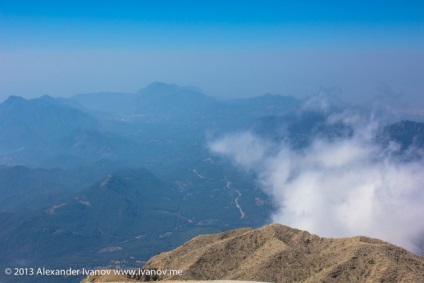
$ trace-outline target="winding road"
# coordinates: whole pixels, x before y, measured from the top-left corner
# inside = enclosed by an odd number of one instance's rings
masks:
[[[245,216],[245,214],[238,202],[239,199],[242,195],[240,191],[236,189],[235,189],[231,186],[231,182],[227,181],[227,188],[237,193],[238,195],[235,199],[234,201],[237,208],[240,212],[240,219],[243,219]]]

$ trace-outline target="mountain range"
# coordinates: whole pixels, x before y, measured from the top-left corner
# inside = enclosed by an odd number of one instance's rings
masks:
[[[236,167],[224,157],[213,154],[208,147],[209,141],[226,133],[250,131],[264,138],[278,141],[286,140],[295,148],[301,150],[317,135],[330,139],[351,135],[351,130],[346,125],[325,123],[331,113],[318,110],[303,110],[304,101],[292,97],[270,94],[249,98],[223,100],[207,96],[197,89],[156,82],[135,93],[98,93],[80,94],[66,99],[46,96],[29,100],[19,97],[10,97],[0,104],[0,267],[11,265],[18,267],[33,266],[58,267],[137,267],[155,254],[174,248],[197,235],[220,232],[242,227],[259,227],[269,222],[269,218],[275,208],[271,197],[260,188],[254,173]],[[399,121],[383,125],[375,139],[380,144],[399,143],[401,150],[398,155],[409,154],[407,149],[424,147],[423,123],[411,121]],[[23,282],[33,282],[34,278],[22,278]],[[0,280],[5,280],[2,273]]]

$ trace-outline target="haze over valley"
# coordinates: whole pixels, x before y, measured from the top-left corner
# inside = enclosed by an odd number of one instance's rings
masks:
[[[49,1],[1,0],[0,5],[0,282],[79,282],[84,276],[38,276],[7,274],[9,270],[26,272],[27,268],[90,270],[129,270],[141,268],[148,261],[157,269],[161,259],[185,270],[185,278],[206,278],[274,281],[360,279],[420,281],[424,250],[424,109],[424,1],[324,1],[167,1]],[[269,276],[261,272],[260,266],[287,267],[284,272]],[[220,264],[240,270],[217,272],[218,260],[233,248],[233,257],[227,256]],[[382,271],[397,265],[396,273]],[[175,260],[183,250],[184,261]],[[183,247],[198,246],[195,252]]]
[[[327,237],[342,237],[362,235],[382,238],[419,254],[423,252],[423,228],[419,219],[422,214],[423,181],[419,173],[423,166],[424,124],[419,122],[382,120],[370,109],[339,104],[323,94],[302,101],[293,97],[268,94],[252,98],[224,100],[209,97],[194,89],[156,82],[133,94],[110,93],[77,95],[66,99],[45,96],[28,100],[18,97],[10,97],[0,105],[1,146],[0,150],[1,218],[1,265],[26,266],[118,267],[122,268],[138,266],[155,254],[171,249],[199,234],[218,232],[240,227],[258,227],[271,222],[283,223]],[[317,99],[327,104],[313,103]]]

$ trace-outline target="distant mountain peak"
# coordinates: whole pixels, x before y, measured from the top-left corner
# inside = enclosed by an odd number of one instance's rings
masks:
[[[13,96],[9,96],[2,104],[8,104],[25,103],[27,100],[26,99],[20,96],[16,96],[12,95]]]
[[[155,81],[151,83],[144,88],[162,88],[175,87],[179,87],[175,84],[170,84],[158,81]]]
[[[196,92],[200,94],[200,92],[197,88],[193,87],[185,86],[181,86],[174,84],[170,84],[162,82],[156,81],[152,83],[141,89],[137,92],[137,94],[142,95],[170,95],[174,93],[185,91],[186,92]]]
[[[58,99],[48,95],[43,95],[43,96],[29,100],[30,103],[42,105],[62,105],[63,103]]]
[[[28,100],[22,97],[18,96],[10,96],[1,104],[10,105],[22,105],[27,103],[30,105],[51,104],[55,104],[59,105],[66,104],[64,101],[66,100],[62,98],[55,98],[51,96],[47,95],[43,95],[43,96],[35,98],[28,99]]]
[[[277,97],[282,96],[282,95],[270,93],[266,93],[261,96],[266,97]]]
[[[39,96],[38,100],[45,101],[53,101],[56,99],[49,95],[44,95],[40,97]]]
[[[140,94],[153,91],[167,91],[172,90],[176,88],[178,88],[178,86],[174,84],[168,84],[163,82],[155,81],[140,89],[137,93],[138,94]]]
[[[0,104],[0,117],[2,117],[2,119],[5,119],[4,115],[7,113],[15,111],[15,110],[26,106],[28,102],[25,98],[18,96],[9,96],[6,100],[1,103]]]
[[[266,93],[261,96],[256,97],[256,98],[261,99],[270,100],[274,101],[275,100],[280,100],[284,99],[285,100],[289,99],[293,101],[297,101],[298,100],[294,97],[289,95],[284,95],[272,93]]]

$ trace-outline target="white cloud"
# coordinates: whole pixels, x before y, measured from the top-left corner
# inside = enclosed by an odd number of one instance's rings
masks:
[[[267,155],[267,152],[270,147],[266,141],[259,138],[250,133],[244,133],[236,134],[232,135],[228,135],[210,144],[209,146],[211,150],[217,153],[228,156],[238,164],[242,165],[245,169],[251,169],[254,167],[259,165]]]
[[[211,143],[210,148],[213,152],[230,157],[235,163],[244,168],[257,171],[259,178],[259,182],[266,193],[272,197],[278,210],[271,216],[273,221],[328,237],[343,237],[362,235],[379,238],[404,247],[410,250],[417,251],[414,241],[419,237],[424,237],[424,179],[422,175],[424,167],[422,158],[406,162],[394,157],[393,147],[384,147],[374,142],[376,122],[358,123],[356,117],[345,116],[337,120],[354,126],[354,135],[330,141],[316,137],[309,147],[299,150],[294,150],[287,144],[276,145],[250,133],[231,134]]]

